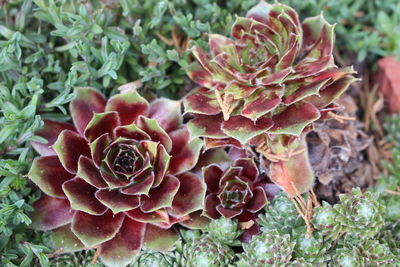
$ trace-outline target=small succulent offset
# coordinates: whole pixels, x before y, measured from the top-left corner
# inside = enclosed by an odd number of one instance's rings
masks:
[[[250,243],[243,245],[244,252],[239,255],[239,260],[236,265],[239,267],[255,266],[259,267],[264,266],[287,266],[290,262],[295,244],[295,243],[287,233],[283,235],[275,231],[269,230],[271,231],[266,231],[260,235],[254,236]]]
[[[198,139],[189,140],[189,134],[181,118],[178,101],[159,99],[150,104],[135,91],[131,91],[115,95],[108,100],[96,90],[91,88],[76,88],[76,98],[69,104],[73,124],[50,121],[46,121],[44,127],[36,134],[48,140],[48,145],[34,142],[33,146],[42,156],[34,160],[28,176],[46,195],[34,203],[33,227],[42,230],[53,230],[54,245],[66,252],[95,247],[100,250],[100,258],[106,265],[123,266],[131,262],[144,243],[147,248],[164,250],[172,245],[178,238],[177,234],[169,228],[174,224],[190,220],[192,225],[196,222],[196,218],[192,213],[203,208],[206,186],[200,177],[188,171],[196,164],[202,144]]]
[[[271,178],[291,196],[296,196],[309,190],[313,184],[314,176],[308,161],[306,147],[302,139],[313,121],[327,117],[327,113],[337,108],[334,102],[356,78],[351,75],[355,73],[351,67],[341,68],[336,67],[332,54],[334,42],[334,26],[325,21],[322,15],[305,19],[301,25],[295,10],[280,3],[269,4],[262,1],[248,12],[247,17],[238,17],[231,30],[232,39],[216,34],[209,34],[210,55],[197,46],[191,49],[196,60],[189,66],[187,73],[192,80],[201,86],[189,94],[184,100],[185,111],[194,117],[188,124],[192,137],[205,137],[206,147],[229,145],[233,146],[256,145],[265,152],[267,158],[272,159],[271,168]],[[289,154],[285,160],[281,160],[284,154]]]
[[[360,189],[353,189],[351,195],[342,194],[339,196],[341,203],[331,206],[327,203],[323,203],[322,207],[316,207],[313,219],[313,224],[315,228],[323,233],[328,238],[336,239],[341,235],[345,234],[360,238],[374,237],[381,230],[384,225],[384,220],[383,216],[385,212],[385,207],[378,200],[378,195],[370,192],[362,193]]]
[[[236,219],[240,222],[247,222],[251,221],[253,225],[245,231],[244,239],[249,239],[251,234],[258,234],[258,225],[255,221],[257,214],[268,202],[264,187],[266,183],[265,177],[259,174],[258,168],[253,160],[248,158],[235,160],[232,165],[225,170],[214,164],[208,166],[203,168],[203,173],[204,181],[207,186],[207,190],[205,202],[204,215],[215,220],[221,217],[229,219]]]

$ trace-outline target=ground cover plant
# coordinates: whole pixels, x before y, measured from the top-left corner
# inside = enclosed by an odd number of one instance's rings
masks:
[[[399,14],[400,6],[396,1],[354,0],[338,1],[315,0],[306,2],[176,0],[153,1],[127,0],[120,1],[15,0],[0,2],[0,200],[0,262],[7,266],[400,266],[400,118],[386,102],[394,103],[400,89],[382,69],[376,74],[377,60],[384,55],[395,63],[400,52]],[[395,92],[386,100],[379,90],[385,93],[388,87]]]

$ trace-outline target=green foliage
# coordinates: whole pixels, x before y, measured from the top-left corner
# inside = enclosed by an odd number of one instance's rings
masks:
[[[233,246],[237,246],[241,244],[238,238],[243,232],[240,228],[240,226],[237,220],[226,219],[222,217],[211,221],[207,226],[205,230],[213,240],[215,240],[227,245]]]
[[[47,118],[63,121],[70,120],[65,107],[73,98],[73,88],[77,86],[93,86],[108,95],[114,94],[118,86],[137,80],[144,82],[141,90],[154,92],[162,96],[177,98],[186,93],[185,89],[190,86],[184,70],[190,61],[189,53],[183,49],[186,41],[206,48],[205,34],[209,32],[227,35],[236,15],[244,15],[258,0],[243,1],[239,0],[222,1],[204,0],[124,0],[118,1],[12,0],[3,2],[0,11],[0,231],[0,266],[101,266],[100,264],[90,265],[94,252],[84,252],[60,255],[48,260],[46,256],[52,252],[46,246],[46,235],[36,233],[29,228],[31,204],[40,195],[25,176],[35,155],[29,143],[33,141],[45,141],[33,133],[44,124],[42,120]],[[290,4],[304,16],[316,15],[322,10],[330,23],[339,22],[336,27],[337,43],[341,52],[357,53],[357,59],[372,61],[379,55],[399,54],[399,36],[400,14],[398,0],[355,0],[333,1],[324,0],[298,1],[287,0],[281,2]],[[299,246],[304,225],[290,201],[285,196],[279,196],[266,209],[266,215],[260,215],[259,220],[264,229],[274,229],[282,235],[289,235],[291,242],[296,242],[293,259],[306,258],[315,253],[302,250]],[[392,223],[385,226],[376,249],[366,253],[377,241],[371,241],[354,248],[343,245],[330,248],[329,253],[334,252],[337,261],[354,257],[361,259],[380,251],[388,251],[384,246],[389,246],[392,251],[398,251],[399,229],[394,225],[400,219],[399,200],[390,194],[382,193],[381,202],[387,206],[386,219]],[[389,176],[379,181],[377,191],[396,190],[400,183],[400,116],[390,121],[388,140],[397,140],[399,149],[393,149],[393,163],[385,163]],[[228,255],[228,262],[233,261],[230,246],[235,245],[240,231],[236,225],[231,224],[225,228],[208,227],[209,239],[202,239],[207,246],[216,247]],[[189,231],[183,243],[195,242],[201,233]],[[159,260],[162,255],[146,253],[141,260],[148,262]],[[173,30],[180,39],[176,45],[172,41]],[[177,260],[181,254],[177,248],[174,256]],[[316,236],[316,244],[321,240]],[[170,259],[172,253],[164,257]],[[229,235],[224,234],[231,228]]]
[[[374,190],[381,193],[382,197],[380,198],[381,202],[387,206],[387,212],[385,213],[386,219],[391,221],[396,222],[400,220],[400,197],[392,192],[398,192],[400,189],[400,122],[400,115],[394,115],[386,118],[385,127],[387,133],[386,137],[388,142],[394,143],[394,147],[392,149],[392,157],[391,161],[385,161],[382,163],[385,170],[385,172],[380,178],[375,186]]]
[[[358,62],[366,60],[373,63],[379,56],[392,55],[400,56],[400,3],[396,0],[387,0],[383,1],[377,0],[342,0],[338,1],[324,0],[297,1],[295,0],[281,0],[282,3],[288,4],[297,10],[304,17],[317,15],[322,11],[326,19],[331,23],[337,23],[335,30],[337,35],[336,44],[340,51],[345,54],[349,52],[355,54]]]

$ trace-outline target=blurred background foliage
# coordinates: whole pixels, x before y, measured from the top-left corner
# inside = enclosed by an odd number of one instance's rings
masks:
[[[205,47],[208,32],[228,34],[236,15],[244,16],[247,10],[256,4],[257,0],[231,0],[227,1],[197,0],[10,0],[0,2],[0,205],[0,265],[7,266],[49,265],[47,255],[52,252],[48,247],[46,234],[36,233],[29,229],[30,220],[28,215],[32,210],[31,204],[38,196],[39,192],[29,184],[26,174],[35,155],[29,141],[42,139],[34,135],[35,130],[42,126],[44,117],[64,121],[69,120],[67,105],[73,98],[73,87],[78,86],[94,86],[109,96],[115,93],[118,86],[135,81],[143,84],[140,90],[145,93],[151,93],[176,99],[186,94],[193,84],[186,78],[184,70],[191,58],[186,48],[194,44]],[[322,11],[330,23],[337,23],[336,58],[340,64],[354,64],[360,69],[373,67],[377,58],[386,55],[400,56],[400,3],[396,0],[312,0],[306,1],[282,0],[297,10],[302,18],[317,15]]]

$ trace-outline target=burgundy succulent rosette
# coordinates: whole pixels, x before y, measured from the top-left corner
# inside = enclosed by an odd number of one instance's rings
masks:
[[[305,19],[301,24],[296,12],[288,6],[279,3],[269,4],[261,0],[260,3],[251,9],[245,17],[238,17],[232,27],[230,38],[217,34],[208,34],[210,54],[196,46],[191,49],[195,60],[187,70],[188,77],[201,86],[192,92],[184,99],[185,112],[192,114],[194,118],[188,125],[192,135],[207,137],[208,146],[215,146],[225,144],[235,145],[248,143],[252,138],[261,134],[299,136],[310,123],[323,117],[325,113],[335,108],[333,103],[355,79],[352,75],[354,71],[351,67],[339,68],[334,64],[333,52],[334,36],[334,26],[329,24],[322,15]]]
[[[258,233],[259,228],[256,220],[257,214],[268,202],[266,190],[268,186],[266,177],[260,174],[254,161],[249,158],[242,158],[234,161],[229,167],[224,169],[220,165],[212,164],[202,169],[204,180],[207,185],[207,193],[205,202],[204,215],[212,219],[217,219],[222,216],[229,219],[236,219],[240,222],[245,223],[250,223],[250,228],[246,229],[242,237],[242,241],[248,241],[252,235]]]
[[[170,227],[176,223],[196,224],[195,212],[203,208],[206,187],[201,178],[189,171],[196,163],[203,143],[198,139],[190,140],[186,126],[182,124],[179,102],[161,98],[150,104],[135,91],[115,95],[108,100],[99,92],[90,88],[76,88],[76,98],[69,104],[73,124],[46,120],[44,127],[36,134],[48,140],[46,145],[34,141],[33,146],[42,156],[35,159],[28,177],[46,194],[34,203],[33,227],[42,230],[53,230],[53,239],[56,247],[61,248],[66,252],[95,247],[100,250],[100,257],[104,264],[115,266],[123,266],[131,262],[144,243],[147,248],[165,249],[172,245],[179,237]]]

